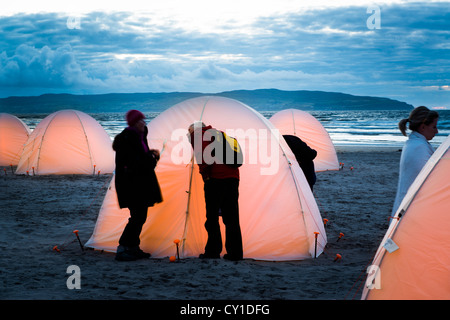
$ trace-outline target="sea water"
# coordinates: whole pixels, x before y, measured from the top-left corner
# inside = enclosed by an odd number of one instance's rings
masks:
[[[315,117],[324,126],[335,146],[359,146],[402,147],[407,138],[402,135],[398,128],[398,123],[402,118],[407,118],[409,114],[409,110],[378,110],[370,111],[366,110],[362,111],[310,111],[309,113]],[[93,113],[95,114],[88,114],[98,121],[109,135],[112,139],[126,127],[126,122],[124,118],[124,113]],[[438,134],[430,143],[436,148],[441,144],[450,133],[450,110],[439,110]],[[43,118],[49,114],[18,114],[17,116],[28,125],[31,130],[35,128]],[[146,112],[147,122],[151,121],[160,114],[157,112]],[[265,118],[269,119],[276,111],[259,111]]]

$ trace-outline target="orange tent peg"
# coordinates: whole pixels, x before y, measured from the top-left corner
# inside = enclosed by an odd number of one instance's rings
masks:
[[[339,235],[339,236],[336,242],[338,242],[343,236],[344,238],[344,233],[341,232]]]
[[[78,234],[78,230],[74,230],[73,232],[76,236],[82,251],[84,251],[84,249]]]
[[[342,256],[340,254],[336,254],[336,256],[334,260],[334,262],[341,260]]]
[[[179,253],[179,245],[180,241],[179,239],[175,239],[174,242],[176,244],[177,252],[177,259],[180,260]]]
[[[317,256],[317,241],[318,235],[321,233],[317,232],[314,232],[315,238],[315,249],[314,258],[318,257]]]

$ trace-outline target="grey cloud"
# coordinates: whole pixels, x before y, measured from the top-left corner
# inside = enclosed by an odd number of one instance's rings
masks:
[[[77,62],[69,45],[65,45],[53,50],[46,46],[40,49],[23,44],[18,46],[13,56],[8,57],[4,51],[0,56],[0,84],[3,86],[10,86],[31,87],[36,86],[41,87],[54,88],[90,85],[95,84],[96,81],[90,78]]]
[[[381,6],[381,30],[368,30],[366,24],[369,15],[364,7],[331,8],[294,12],[262,18],[244,27],[252,32],[244,32],[232,22],[222,26],[221,32],[200,33],[183,29],[170,19],[161,25],[151,14],[135,18],[133,13],[121,12],[116,13],[94,12],[80,16],[80,29],[70,29],[67,25],[67,16],[59,14],[18,15],[0,18],[0,85],[9,87],[4,92],[18,87],[31,89],[43,85],[46,90],[95,93],[119,91],[137,92],[142,91],[204,90],[210,92],[245,88],[250,89],[276,86],[281,89],[324,89],[359,94],[375,92],[380,96],[392,83],[397,88],[409,88],[421,85],[448,85],[450,10],[448,6],[437,3]]]

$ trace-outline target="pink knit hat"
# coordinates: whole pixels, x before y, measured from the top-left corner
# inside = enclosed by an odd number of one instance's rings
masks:
[[[141,112],[137,110],[129,110],[126,114],[126,120],[129,126],[133,126],[139,121],[142,119],[145,119],[145,115]]]

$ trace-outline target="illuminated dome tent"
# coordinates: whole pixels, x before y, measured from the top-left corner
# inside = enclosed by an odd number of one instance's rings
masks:
[[[207,235],[204,227],[205,219],[204,183],[192,156],[192,148],[186,135],[189,125],[196,121],[201,121],[227,133],[238,140],[244,153],[244,163],[240,168],[239,203],[241,229],[243,238],[244,258],[267,260],[297,260],[310,258],[321,253],[327,241],[322,219],[315,200],[304,175],[284,139],[280,140],[273,125],[255,110],[240,102],[229,98],[204,96],[184,101],[166,110],[148,124],[148,139],[150,147],[161,150],[161,158],[155,170],[158,178],[164,201],[148,209],[148,217],[141,234],[141,248],[158,258],[175,255],[176,247],[173,240],[180,239],[180,257],[195,257],[204,252]],[[129,217],[128,209],[119,209],[113,177],[103,202],[93,234],[85,246],[108,251],[115,252],[118,245],[118,241]],[[315,232],[319,232],[316,253]],[[222,227],[222,237],[226,233]]]
[[[114,169],[114,153],[111,139],[102,126],[92,117],[82,112],[74,110],[62,110],[51,114],[42,120],[36,127],[30,135],[23,150],[16,172],[18,174],[24,174],[26,173],[39,175],[54,174],[92,174],[100,172],[103,173],[112,173]]]
[[[308,146],[317,151],[317,156],[314,160],[315,171],[317,172],[331,170],[339,170],[339,164],[334,145],[327,131],[317,119],[307,112],[295,109],[286,109],[276,113],[270,118],[270,122],[279,130],[281,135],[293,135],[298,137],[308,145]]]
[[[375,255],[365,283],[362,299],[375,300],[450,300],[450,294],[450,152],[450,135],[433,154],[410,187],[395,215]]]
[[[0,166],[17,165],[19,161],[22,150],[27,140],[30,133],[30,130],[26,124],[21,120],[15,116],[10,114],[4,113],[0,113]]]

